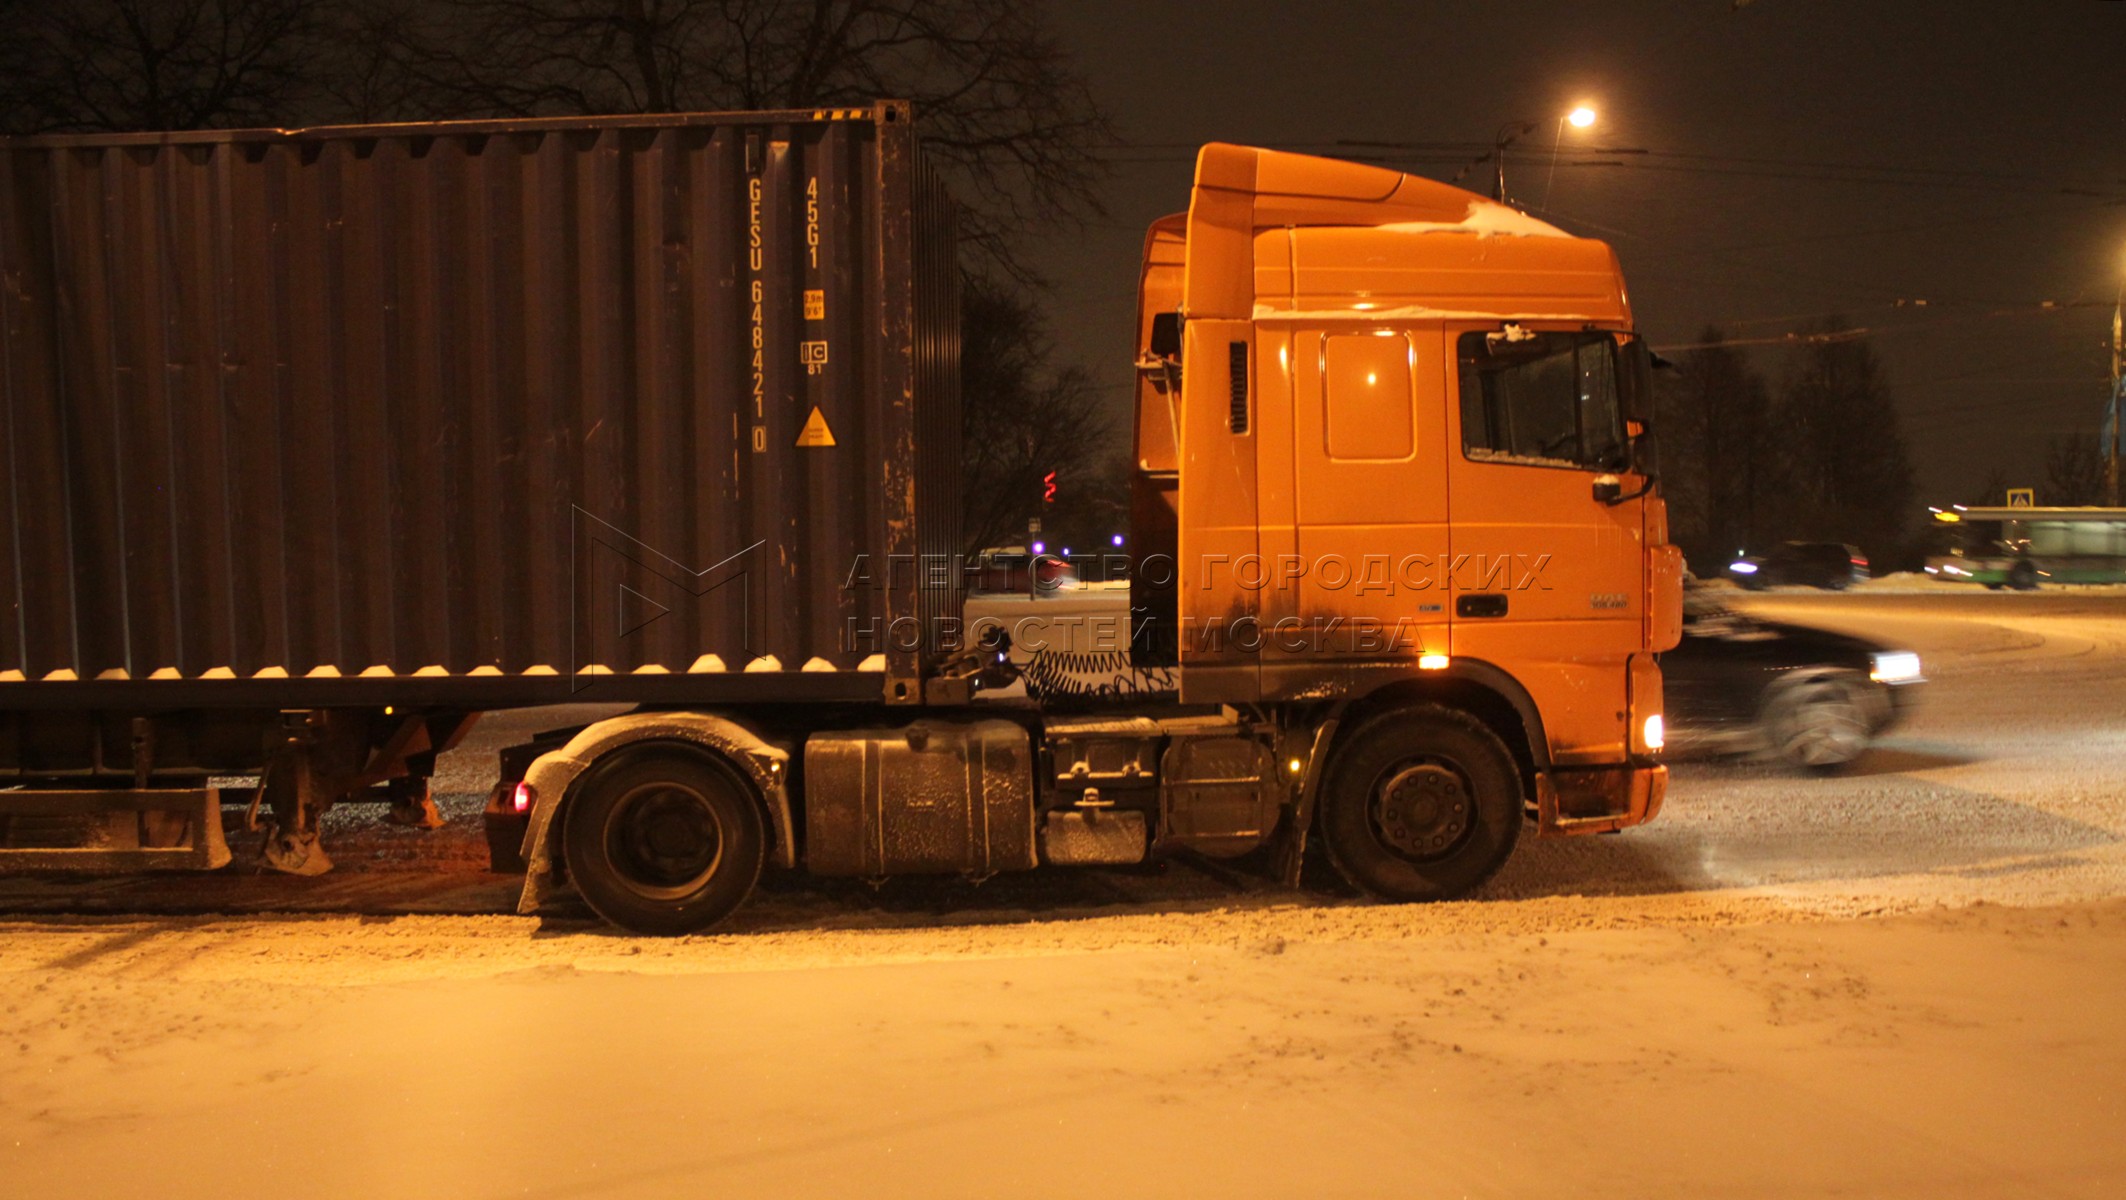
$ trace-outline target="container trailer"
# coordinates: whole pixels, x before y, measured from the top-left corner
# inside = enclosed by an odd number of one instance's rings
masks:
[[[486,820],[497,864],[525,871],[522,912],[566,887],[619,926],[656,934],[703,930],[739,905],[768,866],[866,878],[1135,862],[1173,851],[1241,858],[1294,881],[1310,835],[1355,886],[1391,900],[1459,896],[1491,876],[1521,836],[1613,831],[1653,817],[1664,793],[1658,653],[1679,637],[1681,567],[1655,486],[1647,354],[1611,250],[1454,187],[1374,167],[1219,143],[1201,150],[1186,210],[1151,226],[1139,275],[1131,550],[1090,602],[1122,632],[1108,648],[1045,647],[1039,622],[963,622],[971,563],[960,555],[958,276],[950,196],[924,163],[909,106],[0,140],[0,775],[0,869],[221,866],[223,805],[250,805],[269,865],[304,874],[329,867],[317,819],[333,803],[377,796],[418,817],[435,761],[486,711],[567,702],[624,703],[634,711],[506,749]]]

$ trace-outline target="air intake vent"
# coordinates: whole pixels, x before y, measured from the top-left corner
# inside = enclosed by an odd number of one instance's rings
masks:
[[[1249,344],[1243,341],[1229,342],[1230,382],[1230,399],[1229,422],[1230,431],[1235,434],[1246,434],[1249,428],[1248,385]]]

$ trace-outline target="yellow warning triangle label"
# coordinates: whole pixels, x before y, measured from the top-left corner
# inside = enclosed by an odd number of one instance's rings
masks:
[[[819,407],[815,405],[795,442],[797,447],[832,447],[836,445],[835,439]]]

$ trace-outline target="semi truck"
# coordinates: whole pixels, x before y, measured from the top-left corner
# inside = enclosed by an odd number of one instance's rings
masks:
[[[1463,190],[1379,167],[1221,143],[1201,149],[1185,210],[1151,224],[1140,263],[1130,546],[1101,588],[1126,634],[1108,648],[1042,647],[1038,630],[962,621],[971,564],[960,555],[958,272],[950,195],[924,160],[908,104],[843,109],[10,139],[0,143],[0,775],[0,870],[215,869],[231,859],[224,827],[256,829],[266,864],[300,874],[330,867],[317,822],[331,804],[381,799],[418,821],[435,764],[485,712],[569,702],[621,704],[626,712],[504,749],[485,818],[497,865],[524,871],[520,912],[568,890],[619,927],[664,935],[705,930],[740,905],[768,868],[867,878],[1132,863],[1175,852],[1251,861],[1294,882],[1312,838],[1353,886],[1391,901],[1459,897],[1492,876],[1522,837],[1612,832],[1653,818],[1665,794],[1659,654],[1680,637],[1682,568],[1656,487],[1649,362],[1612,249]]]

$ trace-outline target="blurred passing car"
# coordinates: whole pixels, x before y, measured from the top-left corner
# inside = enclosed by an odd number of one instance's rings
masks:
[[[1775,757],[1806,768],[1829,769],[1850,762],[1909,711],[1923,677],[1918,654],[1855,637],[1801,626],[1759,620],[1721,606],[1716,596],[1701,587],[1686,591],[1683,638],[1676,648],[1660,656],[1666,699],[1669,750],[1676,754],[1742,754]]]
[[[1053,591],[1074,586],[1078,580],[1076,570],[1067,558],[1049,553],[1037,544],[1035,549],[1017,545],[986,549],[978,555],[976,577],[970,581],[973,592],[1028,594]]]
[[[1728,565],[1727,572],[1740,586],[1753,590],[1774,586],[1807,586],[1832,590],[1841,590],[1869,578],[1869,561],[1854,547],[1840,543],[1791,541],[1780,544],[1765,555],[1743,555]]]

